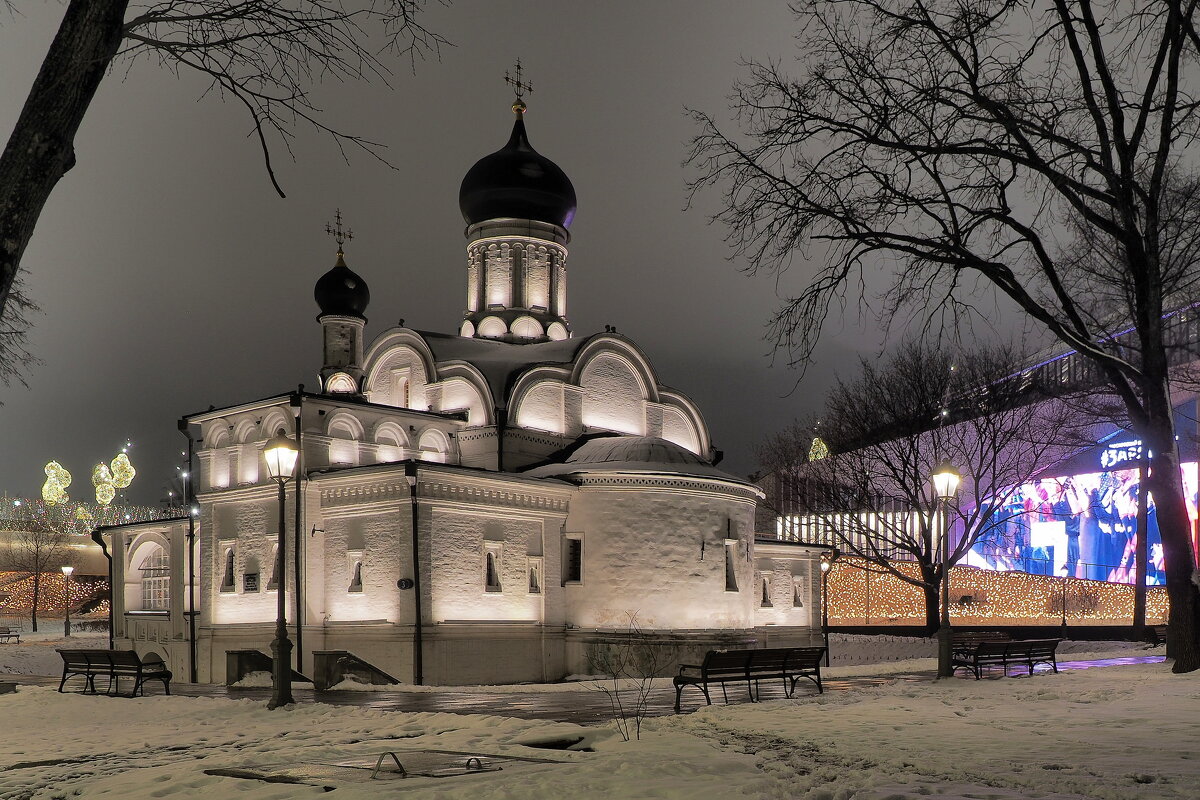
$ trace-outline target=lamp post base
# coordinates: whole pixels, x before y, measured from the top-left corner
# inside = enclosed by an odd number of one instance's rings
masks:
[[[272,695],[268,703],[268,710],[295,703],[291,689],[291,661],[292,645],[284,629],[281,635],[278,631],[271,645],[273,660],[273,670]]]

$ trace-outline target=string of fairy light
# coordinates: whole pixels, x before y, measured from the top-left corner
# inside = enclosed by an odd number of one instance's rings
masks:
[[[72,615],[78,614],[81,606],[97,598],[102,598],[89,608],[87,616],[107,617],[110,605],[109,596],[109,584],[107,578],[92,576],[77,576],[68,580],[60,571],[42,573],[38,588],[38,613],[52,615],[61,614],[66,606],[65,586],[70,585]],[[27,573],[0,572],[0,585],[3,591],[0,595],[0,616],[13,615],[28,615],[32,608],[34,591],[34,577]]]
[[[1064,600],[1066,607],[1065,618],[1069,624],[1123,624],[1132,619],[1135,590],[1134,585],[1014,572],[1001,572],[961,566],[950,570],[951,597],[950,612],[954,624],[993,623],[1009,622],[1051,624],[1062,620]],[[866,560],[844,556],[834,563],[828,574],[828,611],[830,624],[925,624],[925,597],[921,590],[893,575],[868,569]],[[1147,587],[1146,620],[1152,624],[1166,621],[1169,610],[1166,587]],[[896,570],[915,579],[919,577],[918,565],[913,562],[892,562]]]

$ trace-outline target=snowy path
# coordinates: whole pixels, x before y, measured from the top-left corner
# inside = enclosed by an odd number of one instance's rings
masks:
[[[473,798],[675,798],[727,800],[732,796],[818,800],[904,800],[926,797],[980,800],[1079,800],[1193,800],[1200,792],[1200,740],[1195,722],[1200,709],[1200,676],[1172,676],[1165,665],[1155,663],[995,680],[896,684],[788,701],[711,707],[692,714],[647,720],[643,740],[625,743],[607,729],[482,715],[397,713],[315,704],[270,713],[260,701],[157,696],[132,700],[60,694],[45,687],[24,687],[15,695],[0,696],[0,798],[180,798],[232,796],[252,800],[323,795],[318,786],[278,784],[205,774],[210,769],[262,769],[268,765],[333,763],[395,749],[433,749],[552,758],[565,764],[510,765],[498,772],[464,778],[340,783],[336,798],[383,800],[388,797]],[[595,752],[553,751],[524,746],[531,741],[582,737],[594,744]]]

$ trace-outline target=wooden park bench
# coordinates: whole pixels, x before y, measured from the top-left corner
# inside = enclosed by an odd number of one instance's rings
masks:
[[[1157,646],[1166,643],[1168,626],[1165,624],[1159,624],[1155,625],[1147,626],[1147,639],[1152,645]]]
[[[1057,674],[1056,651],[1060,639],[1036,640],[980,641],[974,648],[955,651],[952,658],[953,671],[964,668],[972,671],[978,681],[981,677],[982,669],[989,666],[1002,666],[1006,677],[1010,666],[1026,666],[1031,675],[1034,670],[1034,666],[1039,663],[1047,663]]]
[[[1001,631],[956,631],[952,633],[951,639],[952,645],[952,652],[956,655],[962,654],[966,657],[970,655],[980,643],[987,642],[1011,641],[1012,637],[1009,633]]]
[[[760,679],[782,679],[785,695],[791,697],[799,678],[807,678],[815,684],[819,693],[823,692],[819,667],[825,652],[825,647],[798,647],[742,650],[710,650],[701,665],[681,665],[673,683],[676,692],[675,711],[679,712],[682,689],[691,684],[701,689],[707,703],[711,705],[710,684],[719,684],[726,704],[728,700],[725,684],[746,682],[750,701],[755,702]]]
[[[8,626],[0,626],[0,642],[6,643],[13,642],[20,643],[20,633],[21,629]]]
[[[169,684],[172,674],[160,657],[150,652],[143,660],[134,650],[57,649],[64,662],[63,674],[58,691],[63,693],[65,684],[70,677],[81,676],[86,680],[82,693],[96,694],[95,679],[98,675],[110,678],[106,694],[120,697],[119,688],[120,677],[134,678],[134,686],[131,694],[123,696],[133,697],[144,693],[144,685],[147,680],[158,680],[163,682],[165,694],[170,694]]]

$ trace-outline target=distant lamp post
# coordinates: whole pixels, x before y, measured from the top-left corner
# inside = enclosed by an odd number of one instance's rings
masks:
[[[943,461],[935,469],[931,477],[941,524],[941,558],[942,564],[940,610],[940,621],[938,633],[938,678],[948,678],[953,676],[952,661],[952,633],[949,610],[950,556],[950,529],[947,505],[955,498],[961,479],[960,473],[947,461]]]
[[[298,454],[296,443],[281,432],[265,444],[264,453],[268,474],[278,485],[279,526],[278,533],[276,570],[279,577],[277,588],[277,612],[275,638],[272,643],[273,665],[272,695],[268,704],[268,710],[294,703],[291,690],[291,658],[292,644],[288,637],[285,594],[286,543],[285,526],[286,482],[292,478]]]
[[[822,619],[822,629],[825,652],[825,665],[830,666],[828,609],[828,578],[833,562],[838,558],[838,552],[836,548],[821,556],[820,568],[822,572],[822,588],[821,597]]]
[[[70,618],[70,579],[74,570],[74,566],[62,566],[61,570],[64,576],[64,608],[65,612],[64,619],[64,636],[67,637],[71,636]]]

